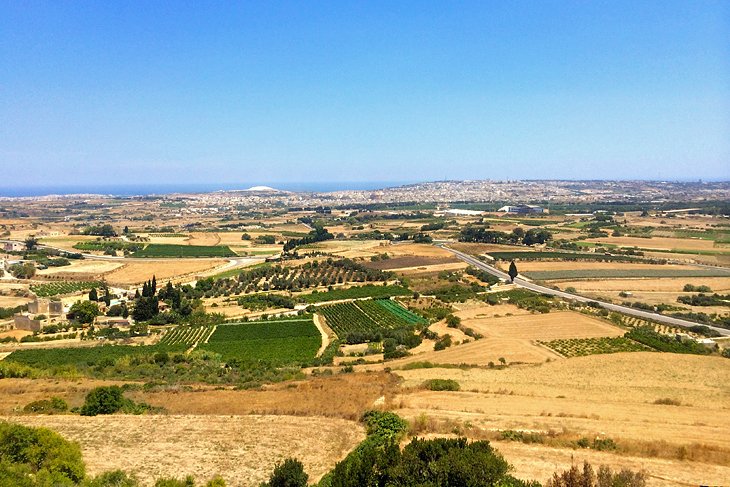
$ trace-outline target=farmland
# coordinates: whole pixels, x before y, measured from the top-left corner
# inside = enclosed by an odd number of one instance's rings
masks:
[[[696,269],[581,269],[569,270],[571,269],[548,271],[529,271],[525,274],[532,279],[543,280],[576,279],[600,279],[623,278],[690,278],[713,277],[730,277],[730,270],[720,269],[698,268]]]
[[[142,249],[134,252],[134,257],[149,258],[191,258],[214,257],[232,257],[238,255],[227,246],[186,245],[164,244],[149,244]]]
[[[261,361],[282,364],[305,362],[314,358],[321,344],[321,335],[310,317],[305,319],[294,319],[219,325],[210,337],[207,343],[198,344],[198,349],[210,351],[221,354],[224,360]]]
[[[357,343],[361,341],[366,341],[374,334],[398,328],[411,328],[416,324],[426,322],[422,318],[412,313],[391,300],[364,300],[355,302],[341,303],[320,307],[320,311],[325,318],[328,326],[341,338],[350,343]]]
[[[161,344],[168,345],[176,345],[183,344],[188,346],[207,341],[214,329],[212,326],[178,326],[166,332],[160,342]]]
[[[604,354],[624,352],[653,351],[650,347],[624,337],[603,337],[599,338],[583,338],[561,339],[544,342],[544,341],[537,342],[557,352],[565,357],[575,357],[596,354]]]
[[[94,347],[55,348],[20,350],[14,352],[4,360],[43,369],[48,369],[79,366],[83,367],[111,363],[120,358],[130,356],[151,354],[159,351],[174,352],[181,352],[185,350],[185,346],[176,345],[172,346],[159,345],[155,346],[105,345]]]
[[[643,260],[637,257],[618,255],[606,255],[601,253],[573,252],[547,251],[496,251],[487,253],[496,260],[510,261],[513,260],[545,260],[552,259],[566,261],[578,261],[582,260],[589,261],[618,262],[640,262]]]
[[[89,290],[94,287],[99,288],[104,284],[99,281],[64,281],[60,282],[54,282],[39,284],[32,284],[29,289],[39,297],[49,297],[59,295],[69,294],[81,291]]]
[[[413,293],[405,287],[392,285],[385,286],[368,284],[363,286],[355,286],[344,289],[334,289],[330,291],[320,292],[315,292],[298,296],[298,299],[307,303],[314,303],[341,300],[369,298],[375,299],[409,295]]]

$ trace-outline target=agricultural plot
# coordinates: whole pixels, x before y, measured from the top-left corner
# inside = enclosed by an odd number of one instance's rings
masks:
[[[39,297],[47,297],[72,293],[82,291],[89,290],[94,287],[100,288],[103,284],[101,281],[64,281],[60,282],[55,282],[40,284],[32,284],[29,289]]]
[[[637,257],[617,255],[607,255],[599,253],[577,252],[541,251],[514,251],[510,252],[504,251],[499,251],[495,252],[489,252],[490,256],[497,260],[509,261],[514,260],[541,260],[554,259],[566,261],[574,261],[578,260],[593,261],[616,262],[641,262],[642,259]]]
[[[15,351],[4,360],[15,362],[34,367],[49,369],[57,367],[80,366],[92,366],[109,363],[126,356],[145,355],[162,351],[171,352],[183,352],[188,348],[184,345],[163,345],[141,346],[119,345],[105,345],[93,347],[61,348],[31,349]]]
[[[199,343],[203,343],[209,338],[215,328],[211,326],[177,326],[166,333],[160,341],[161,344],[168,345],[178,345],[182,344],[190,346]]]
[[[369,284],[368,285],[351,287],[346,289],[335,289],[331,291],[319,292],[298,296],[298,299],[307,303],[315,303],[339,300],[369,298],[377,299],[380,298],[388,298],[398,296],[404,296],[412,294],[410,290],[401,286],[380,286]]]
[[[583,338],[561,339],[544,342],[539,340],[538,343],[547,347],[568,358],[573,357],[592,355],[624,352],[653,351],[653,349],[635,341],[622,337],[602,337],[598,338]]]
[[[232,257],[237,255],[227,246],[178,245],[172,244],[149,244],[144,248],[134,253],[134,257],[151,258],[184,258],[221,257]]]
[[[257,361],[269,362],[280,365],[302,363],[314,358],[321,344],[321,335],[311,318],[269,321],[219,325],[206,343],[199,344],[198,349],[210,351],[221,354],[224,360]]]
[[[720,269],[698,268],[696,269],[584,269],[545,271],[530,271],[524,274],[532,279],[541,280],[576,279],[599,279],[622,278],[677,278],[720,277],[730,277],[730,270]]]
[[[364,336],[386,330],[391,330],[397,328],[409,328],[419,323],[425,323],[424,319],[407,310],[395,302],[388,300],[366,300],[354,302],[342,303],[321,307],[320,311],[324,316],[328,325],[339,337],[343,338],[357,334]]]

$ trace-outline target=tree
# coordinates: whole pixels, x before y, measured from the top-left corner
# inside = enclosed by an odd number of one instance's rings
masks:
[[[125,226],[123,230],[124,235],[125,234],[129,234],[130,233],[129,228],[128,226]]]
[[[35,275],[36,271],[35,266],[30,262],[26,262],[22,264],[14,264],[9,267],[9,272],[15,277],[19,279],[30,279]]]
[[[89,293],[89,301],[98,301],[98,296],[97,289],[94,287],[93,286]]]
[[[298,460],[290,458],[281,463],[276,465],[268,483],[262,484],[262,487],[306,487],[309,477],[305,472],[302,463]]]
[[[120,410],[124,405],[123,390],[118,386],[102,386],[91,390],[85,398],[85,402],[79,413],[84,416],[94,416],[100,414],[112,414]]]
[[[512,283],[514,280],[518,275],[518,270],[513,260],[510,264],[508,272],[509,275]]]
[[[100,315],[100,311],[96,302],[89,301],[78,301],[72,305],[67,316],[69,318],[81,323],[85,323],[89,324],[94,322],[95,317]]]
[[[38,244],[38,240],[33,236],[31,236],[25,239],[25,243],[26,249],[30,251],[36,249],[36,248]]]

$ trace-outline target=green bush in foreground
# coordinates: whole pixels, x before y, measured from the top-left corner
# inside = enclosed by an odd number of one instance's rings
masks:
[[[309,475],[305,473],[303,465],[301,462],[295,459],[289,458],[282,463],[276,465],[268,483],[262,483],[260,487],[307,487]]]
[[[78,444],[69,442],[53,431],[43,428],[32,428],[20,425],[0,422],[0,485],[5,486],[31,487],[38,485],[58,486],[75,485],[85,478],[85,467]]]

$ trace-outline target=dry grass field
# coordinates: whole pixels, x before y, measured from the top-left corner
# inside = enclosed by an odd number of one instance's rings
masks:
[[[55,416],[19,416],[0,418],[28,425],[49,427],[67,438],[80,444],[89,474],[94,475],[106,471],[120,469],[133,473],[144,483],[150,485],[159,477],[181,477],[192,475],[200,482],[219,474],[232,486],[257,486],[268,478],[276,463],[295,456],[303,463],[312,480],[317,480],[328,471],[364,438],[363,427],[352,421],[329,418],[254,415],[241,416],[223,415],[161,415],[89,417],[59,415]]]
[[[523,261],[518,263],[519,272],[540,271],[565,270],[581,270],[585,269],[589,270],[598,269],[656,269],[669,271],[674,270],[690,270],[697,269],[697,266],[685,265],[663,264],[633,263],[609,262],[564,261]],[[505,268],[509,265],[504,263],[500,266]]]
[[[634,247],[664,250],[673,250],[677,249],[695,251],[704,251],[721,250],[713,241],[707,240],[680,238],[658,237],[649,238],[631,237],[622,236],[624,237],[608,237],[585,240],[588,242],[617,245],[623,247]]]
[[[85,260],[71,260],[71,265],[59,267],[52,267],[42,270],[38,270],[36,274],[40,276],[57,275],[90,274],[101,275],[123,267],[124,262],[95,260],[83,259]]]
[[[685,284],[702,285],[707,285],[715,292],[721,293],[730,291],[730,278],[718,277],[703,277],[699,278],[667,278],[645,279],[615,279],[593,280],[560,281],[561,288],[572,287],[576,288],[579,292],[584,291],[645,291],[668,292],[680,293]]]
[[[604,321],[575,312],[565,311],[542,314],[507,316],[496,318],[481,318],[462,316],[458,311],[456,315],[462,317],[462,325],[472,328],[488,337],[525,340],[552,340],[568,338],[586,338],[622,336],[625,331]]]
[[[172,279],[182,276],[186,276],[215,268],[227,262],[219,259],[169,259],[167,260],[151,260],[143,262],[137,261],[131,261],[124,264],[124,266],[105,275],[105,279],[111,284],[122,285],[127,285],[139,283],[151,278],[154,274],[158,281]]]
[[[477,437],[494,435],[494,430],[511,429],[544,432],[560,437],[610,437],[620,445],[617,454],[605,454],[608,461],[627,466],[637,461],[636,457],[665,457],[662,461],[638,459],[650,474],[680,480],[721,484],[730,472],[730,440],[726,434],[730,413],[730,369],[722,358],[652,353],[648,352],[601,355],[554,361],[535,366],[513,367],[501,370],[421,369],[395,372],[405,379],[403,387],[416,387],[431,378],[450,378],[459,382],[463,392],[432,392],[415,389],[396,398],[393,403],[398,413],[413,419],[426,417],[432,421],[467,427],[467,433]],[[556,451],[542,446],[531,447],[528,452],[523,445],[506,444],[514,450],[509,459],[518,466],[518,471],[528,472],[534,467],[534,478],[544,481],[547,474],[562,464],[531,466],[534,458],[547,457],[569,462],[569,450]],[[687,460],[702,461],[720,466],[707,467],[712,477],[703,477],[704,471]],[[678,401],[680,405],[654,404],[657,400],[667,398]],[[685,460],[676,457],[677,448],[686,447]],[[578,457],[585,454],[582,450],[574,453]]]

